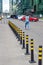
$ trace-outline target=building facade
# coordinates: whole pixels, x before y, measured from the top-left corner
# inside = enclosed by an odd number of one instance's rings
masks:
[[[10,14],[12,14],[13,8],[13,0],[9,0],[9,8]]]
[[[33,9],[35,13],[43,13],[43,0],[30,0],[30,7],[32,7],[32,9]]]
[[[2,0],[0,0],[0,15],[2,12]]]
[[[29,13],[29,9],[32,13],[33,12],[37,14],[38,14],[42,13],[43,15],[43,0],[21,0],[21,2],[18,6],[18,11],[22,13],[22,14],[26,12],[27,10]]]
[[[19,13],[24,14],[25,14],[25,13],[30,7],[30,0],[21,0],[21,1],[18,6],[18,9]]]
[[[16,8],[16,0],[9,0],[9,4],[10,8],[9,7],[10,14],[15,14],[16,10],[15,12]]]
[[[15,2],[14,4],[14,0],[10,0],[10,11],[14,12],[15,10],[16,13],[21,14],[25,14],[26,10],[28,13],[30,11],[36,13],[43,13],[43,0],[15,0]],[[18,12],[16,12],[16,11],[17,11]]]

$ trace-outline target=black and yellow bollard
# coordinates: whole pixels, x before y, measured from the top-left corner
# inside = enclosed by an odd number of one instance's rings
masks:
[[[31,49],[31,60],[28,62],[32,63],[35,63],[34,58],[34,42],[32,38],[30,43]]]
[[[22,44],[22,30],[20,30],[20,44]]]
[[[18,35],[19,31],[19,28],[17,26],[17,38],[19,38],[19,33]]]
[[[39,46],[38,58],[38,65],[42,65],[42,46]]]
[[[29,55],[29,48],[28,39],[28,35],[26,35],[26,53],[24,54]]]
[[[18,41],[20,41],[20,28],[18,28]]]
[[[25,32],[23,32],[22,39],[22,45],[23,45],[22,49],[25,49]]]

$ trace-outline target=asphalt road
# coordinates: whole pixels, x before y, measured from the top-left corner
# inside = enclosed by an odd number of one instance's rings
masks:
[[[38,65],[38,46],[41,45],[42,45],[43,48],[43,21],[41,22],[42,21],[38,22],[40,21],[36,22],[30,22],[30,27],[27,31],[24,26],[25,26],[25,22],[19,21],[20,20],[11,19],[2,19],[4,20],[0,21],[0,65],[15,65],[13,64],[20,65],[18,64],[23,65]],[[30,56],[31,55],[27,55],[26,57],[25,53],[25,49],[23,50],[22,51],[22,47],[19,43],[21,42],[18,42],[14,34],[10,28],[7,23],[8,23],[9,20],[11,21],[17,26],[23,30],[21,31],[24,31],[26,36],[27,33],[29,36],[29,48],[30,46],[30,39],[33,38],[34,40],[34,58],[36,62],[36,63],[31,64],[30,62],[29,64]],[[30,48],[29,51],[30,53]],[[41,58],[43,59],[43,57]],[[43,60],[41,61],[43,62]],[[42,54],[43,56],[43,53]]]

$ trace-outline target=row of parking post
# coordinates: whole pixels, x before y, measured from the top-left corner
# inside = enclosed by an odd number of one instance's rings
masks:
[[[16,25],[9,21],[8,23],[9,25],[13,31],[18,39],[18,41],[20,41],[21,46],[22,45],[22,49],[26,49],[26,52],[25,55],[31,55],[30,57],[32,58],[30,58],[30,61],[29,61],[30,63],[36,63],[36,61],[34,60],[34,40],[32,39],[30,40],[30,50],[31,50],[31,54],[29,53],[29,41],[28,41],[29,36],[27,34],[25,39],[25,32],[24,32],[19,28]],[[38,65],[42,65],[42,45],[40,45],[38,50]],[[25,48],[26,45],[26,48]],[[25,40],[26,39],[26,40]],[[26,42],[25,41],[26,41]]]

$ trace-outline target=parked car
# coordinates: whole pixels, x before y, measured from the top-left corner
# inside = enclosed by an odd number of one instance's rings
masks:
[[[7,19],[11,18],[10,17],[10,15],[7,15]]]
[[[39,19],[36,17],[29,17],[29,21],[32,21],[37,22]]]
[[[18,16],[16,15],[12,15],[9,17],[13,18],[18,19]]]
[[[30,22],[33,21],[35,22],[39,20],[37,17],[34,17],[30,16],[29,19]],[[18,18],[19,19],[23,21],[25,21],[26,20],[25,15],[23,15]]]
[[[23,15],[19,15],[18,18],[19,20],[23,20],[21,19],[25,16]]]
[[[23,21],[27,20],[26,19],[24,15],[21,19]]]

